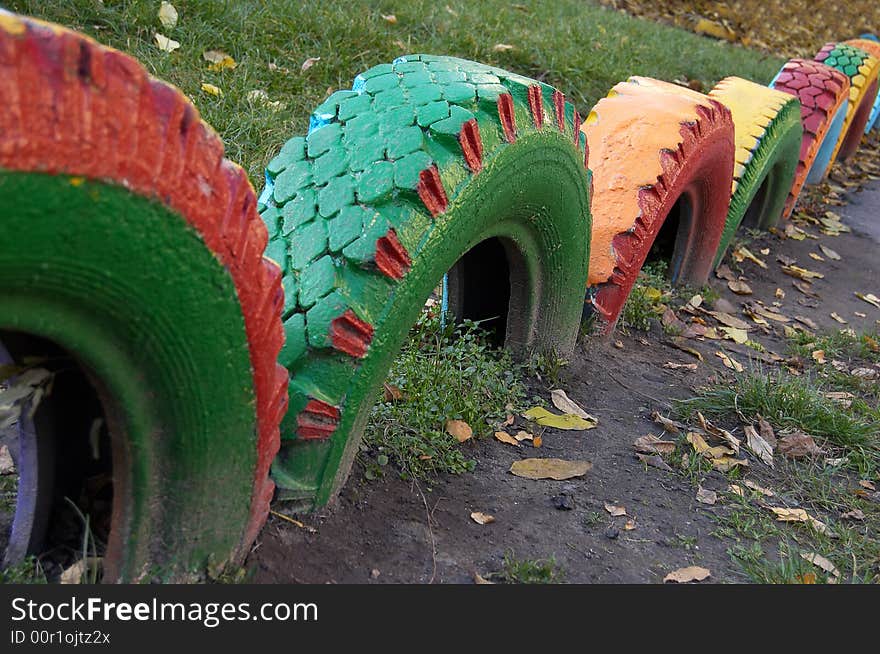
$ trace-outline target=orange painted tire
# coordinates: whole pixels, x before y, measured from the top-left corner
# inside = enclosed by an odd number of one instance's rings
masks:
[[[792,59],[785,64],[771,85],[775,89],[797,97],[801,106],[801,122],[804,131],[800,149],[800,155],[794,181],[786,201],[783,217],[788,218],[791,214],[823,142],[828,134],[837,111],[848,99],[850,83],[849,78],[843,73],[822,63],[800,59]]]
[[[210,306],[224,306],[242,328],[213,354],[219,360],[226,354],[244,362],[234,384],[250,402],[234,409],[247,414],[245,432],[231,428],[208,429],[211,413],[221,414],[222,407],[210,407],[211,397],[228,397],[195,363],[212,359],[200,345],[182,337],[175,323],[154,330],[135,300],[112,307],[114,318],[141,325],[138,338],[113,345],[121,349],[111,356],[138,364],[155,341],[177,352],[182,362],[174,407],[157,405],[156,429],[141,431],[161,444],[152,449],[127,441],[135,403],[151,406],[176,393],[151,387],[145,370],[138,397],[108,397],[123,413],[118,436],[128,465],[121,473],[124,499],[113,503],[114,525],[105,559],[105,577],[130,580],[150,569],[164,566],[173,574],[211,556],[218,564],[245,556],[267,516],[274,489],[268,470],[279,448],[279,425],[287,406],[287,371],[275,362],[283,342],[281,273],[277,265],[263,257],[268,232],[257,211],[257,199],[244,170],[225,159],[221,140],[180,91],[151,77],[135,59],[65,28],[0,11],[0,182],[5,176],[8,207],[23,179],[70,180],[60,186],[90,192],[96,206],[103,197],[119,197],[129,208],[117,214],[119,228],[111,234],[121,242],[140,242],[140,249],[154,249],[176,271],[181,264],[182,240],[169,247],[157,232],[181,224],[179,232],[193,237],[200,257],[215,264],[230,293],[206,285],[197,296],[209,299],[191,309],[190,320],[210,320]],[[197,283],[184,273],[167,281],[154,267],[121,282],[124,288],[187,286]],[[87,225],[73,228],[67,252],[109,285],[117,272],[91,264],[89,249],[76,241]],[[53,295],[52,288],[31,299],[31,305],[50,304],[78,292],[73,282]],[[0,325],[27,333],[28,314],[4,309]],[[161,417],[162,412],[187,411],[187,433],[180,433]],[[139,208],[144,214],[164,216],[159,230],[138,227]],[[224,480],[224,469],[234,477],[235,491],[216,486]],[[33,331],[37,337],[63,339],[64,324],[51,334]],[[225,443],[235,443],[236,463],[223,456]],[[61,340],[75,357],[97,361]],[[52,257],[59,251],[46,246],[35,255]],[[225,500],[228,511],[204,508]],[[86,221],[87,215],[73,212],[68,219]],[[0,212],[0,224],[16,217]],[[113,396],[113,384],[107,384],[106,396]],[[21,295],[23,289],[0,288]],[[114,482],[118,473],[114,454]]]
[[[730,111],[719,102],[701,94],[649,78],[634,77],[618,85],[595,106],[580,129],[586,134],[593,177],[593,230],[590,254],[588,307],[604,324],[604,331],[612,330],[641,268],[655,246],[664,246],[667,239],[674,239],[669,272],[674,283],[699,285],[705,283],[726,222],[734,169],[735,133]]]
[[[845,43],[861,49],[880,60],[880,42],[872,38],[867,38],[863,37],[846,41]],[[880,92],[875,91],[873,105],[868,109],[869,115],[865,123],[864,132],[866,135],[872,128],[876,124],[877,118],[880,113]]]
[[[855,153],[858,148],[878,92],[878,73],[880,73],[880,60],[861,48],[844,43],[827,43],[813,59],[833,67],[850,77],[849,103],[843,128],[831,161],[832,165],[835,160],[844,161]]]

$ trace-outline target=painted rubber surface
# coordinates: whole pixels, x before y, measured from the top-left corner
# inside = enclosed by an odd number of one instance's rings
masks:
[[[290,370],[290,410],[282,426],[283,447],[273,470],[280,497],[305,508],[326,503],[344,483],[378,389],[425,302],[444,274],[474,246],[495,236],[502,240],[512,283],[505,342],[516,350],[571,350],[580,321],[589,252],[589,173],[586,169],[585,141],[576,128],[578,115],[559,92],[538,82],[470,61],[415,54],[369,70],[356,78],[354,90],[336,92],[314,112],[310,135],[289,140],[269,166],[262,215],[271,233],[267,252],[284,270],[286,343],[279,360]]]
[[[798,163],[793,184],[786,200],[783,217],[788,218],[793,210],[805,182],[818,183],[827,168],[845,118],[850,81],[848,77],[838,70],[817,62],[800,59],[792,59],[785,64],[771,84],[773,88],[798,98],[803,132]],[[811,180],[809,174],[819,175],[820,179]]]
[[[607,97],[598,102],[580,129],[586,134],[591,154],[591,167],[594,177],[593,226],[589,275],[590,307],[604,323],[604,329],[610,332],[667,216],[682,196],[693,209],[684,215],[676,242],[671,268],[673,282],[698,285],[707,280],[729,208],[735,146],[734,128],[730,111],[718,101],[684,88],[646,78],[635,77],[614,87]]]
[[[3,13],[0,19],[0,212],[4,232],[17,235],[0,243],[0,328],[47,338],[68,350],[93,377],[114,430],[114,499],[111,536],[104,562],[106,579],[134,579],[147,570],[171,574],[201,565],[210,555],[218,562],[244,556],[266,517],[274,487],[267,473],[278,448],[278,426],[286,406],[286,372],[274,362],[282,343],[280,270],[261,256],[267,239],[245,171],[224,159],[222,143],[178,90],[149,77],[134,59],[61,27]]]
[[[846,41],[845,43],[861,49],[869,53],[874,57],[880,59],[880,41],[872,35],[867,35],[860,38]],[[866,123],[864,133],[867,134],[870,130],[876,126],[878,117],[880,114],[880,93],[877,93],[868,119]]]
[[[765,230],[777,224],[782,214],[793,183],[798,164],[803,132],[800,119],[800,104],[796,99],[785,93],[736,77],[729,77],[719,82],[708,96],[721,102],[730,109],[735,127],[736,147],[733,186],[727,219],[713,265],[719,264],[740,224]]]
[[[849,76],[851,84],[847,112],[842,130],[831,159],[831,165],[836,160],[846,160],[857,150],[877,94],[877,81],[880,70],[880,60],[864,50],[845,43],[828,43],[819,52],[814,59],[833,67]]]

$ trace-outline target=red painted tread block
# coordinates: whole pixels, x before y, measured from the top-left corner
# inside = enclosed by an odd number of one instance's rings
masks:
[[[541,88],[539,84],[533,84],[528,87],[528,101],[534,124],[536,128],[540,130],[543,125],[544,116],[543,109],[543,100]]]
[[[402,279],[411,267],[411,259],[408,252],[400,242],[395,230],[391,228],[384,236],[377,240],[376,252],[374,257],[377,267],[387,276],[396,280]]]
[[[249,522],[238,554],[244,554],[265,521],[274,487],[267,474],[280,445],[279,423],[286,409],[288,372],[275,362],[283,342],[281,273],[277,266],[261,257],[267,241],[266,229],[257,212],[255,193],[242,169],[223,158],[223,144],[180,91],[149,76],[137,60],[72,31],[28,19],[17,19],[24,28],[21,33],[5,31],[0,39],[0,134],[0,168],[81,176],[119,184],[142,196],[153,197],[174,210],[198,231],[208,248],[218,256],[232,277],[245,322],[256,397],[257,457]]]
[[[478,173],[482,168],[483,146],[478,124],[476,119],[470,119],[463,124],[459,137],[459,141],[465,161],[469,169],[474,173]]]
[[[513,143],[516,139],[516,123],[514,110],[513,97],[509,94],[503,94],[498,96],[497,103],[498,114],[501,121],[503,133],[505,138],[508,142]]]
[[[360,319],[351,309],[347,309],[342,315],[336,318],[331,322],[330,333],[331,341],[334,348],[357,358],[362,358],[366,353],[372,340],[374,329],[371,324]]]
[[[323,440],[329,438],[336,430],[341,414],[339,408],[317,399],[310,399],[304,410],[297,415],[297,433],[299,438],[306,440]]]
[[[448,206],[448,199],[440,177],[439,171],[436,165],[432,165],[420,172],[417,188],[417,193],[425,206],[431,214],[435,218],[445,212]]]

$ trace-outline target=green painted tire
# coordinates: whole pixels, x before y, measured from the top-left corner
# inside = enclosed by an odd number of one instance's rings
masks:
[[[261,211],[271,237],[266,253],[284,269],[286,343],[279,360],[290,372],[290,409],[282,427],[282,449],[272,471],[282,497],[305,509],[328,502],[345,482],[372,404],[391,364],[431,292],[449,269],[455,305],[464,309],[465,317],[485,317],[498,310],[504,318],[495,324],[500,339],[517,352],[573,349],[583,307],[589,252],[591,183],[577,114],[558,91],[537,82],[488,66],[454,58],[414,55],[372,68],[356,78],[354,90],[336,92],[313,113],[310,135],[289,140],[269,166]],[[504,307],[487,302],[487,287],[508,293]]]
[[[740,78],[730,77],[720,81],[708,95],[730,108],[734,123],[736,144],[734,175],[729,211],[714,261],[715,267],[719,264],[740,226],[765,230],[776,225],[784,213],[786,201],[793,184],[798,163],[803,132],[800,116],[800,102],[790,95]]]
[[[267,515],[274,488],[268,470],[279,446],[278,427],[286,406],[286,372],[275,363],[282,343],[280,270],[261,256],[268,236],[256,210],[257,198],[243,170],[223,158],[223,144],[180,91],[154,79],[132,58],[64,28],[0,12],[0,232],[0,338],[18,363],[31,355],[58,356],[68,363],[58,372],[53,394],[39,406],[34,422],[48,424],[35,440],[19,439],[20,447],[48,448],[48,459],[37,453],[26,492],[54,494],[53,498],[23,498],[20,489],[13,532],[13,554],[39,553],[41,535],[18,525],[46,523],[18,508],[83,497],[94,472],[112,481],[111,510],[100,513],[107,521],[104,580],[178,579],[245,557]],[[79,383],[60,392],[72,370]],[[58,464],[42,465],[54,456]]]

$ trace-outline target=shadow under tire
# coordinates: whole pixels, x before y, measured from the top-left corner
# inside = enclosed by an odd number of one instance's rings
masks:
[[[173,579],[245,556],[267,516],[274,487],[267,474],[280,442],[278,427],[286,405],[286,373],[275,362],[282,343],[280,270],[261,256],[268,236],[256,210],[256,197],[243,170],[223,158],[223,144],[180,91],[150,77],[136,60],[68,29],[3,13],[0,29],[0,227],[15,238],[0,241],[0,330],[47,340],[66,351],[94,384],[110,429],[113,489],[112,525],[104,559],[105,581],[129,581],[156,576]]]

